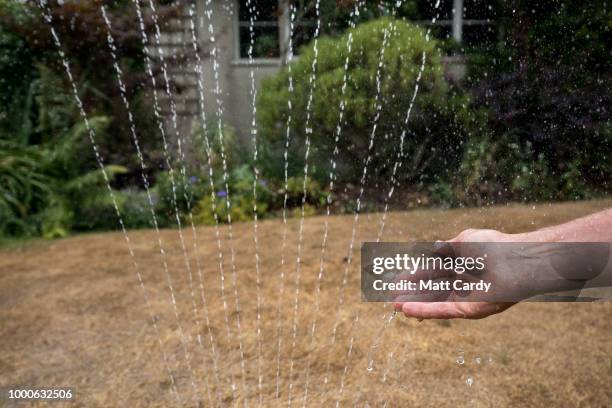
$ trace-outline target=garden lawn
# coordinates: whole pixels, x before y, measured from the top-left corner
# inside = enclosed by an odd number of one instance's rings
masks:
[[[221,227],[227,313],[231,334],[229,340],[220,288],[219,256],[214,226],[197,228],[196,252],[190,228],[184,228],[185,245],[193,278],[197,313],[194,318],[189,275],[177,230],[162,230],[161,236],[196,385],[204,406],[208,406],[207,381],[214,401],[218,395],[226,406],[232,404],[231,380],[236,384],[235,399],[257,405],[259,394],[257,376],[260,361],[263,406],[287,406],[291,353],[294,357],[292,396],[294,405],[302,406],[306,367],[310,364],[308,406],[331,406],[337,397],[344,406],[353,406],[357,399],[372,406],[418,406],[453,407],[460,406],[491,407],[612,406],[612,303],[533,303],[517,305],[506,312],[480,321],[417,321],[398,316],[388,327],[374,353],[374,370],[366,371],[368,350],[382,325],[382,316],[391,309],[359,301],[359,245],[355,246],[353,265],[346,265],[354,216],[331,216],[314,342],[309,337],[314,312],[325,217],[306,218],[301,256],[296,348],[291,352],[299,219],[290,219],[284,251],[285,290],[280,287],[283,220],[267,220],[259,223],[261,287],[261,356],[258,360],[256,271],[252,222],[233,225],[235,267],[241,311],[236,313],[228,226]],[[26,387],[72,386],[77,390],[74,406],[93,407],[129,406],[134,407],[172,406],[175,402],[150,314],[159,325],[160,339],[185,406],[194,406],[193,391],[155,231],[129,231],[136,259],[130,258],[122,233],[107,233],[13,245],[0,249],[0,386],[20,385]],[[553,204],[515,205],[477,209],[421,210],[389,213],[384,237],[386,241],[448,239],[466,228],[493,228],[508,232],[526,231],[552,225],[612,206],[612,200]],[[202,273],[211,331],[214,338],[220,386],[218,394],[205,317],[200,296],[198,268]],[[362,214],[358,224],[357,243],[376,237],[381,214]],[[281,329],[280,399],[276,399],[277,347],[277,307],[280,301]],[[135,273],[134,259],[143,277],[152,309],[146,307]],[[337,308],[343,273],[349,267],[344,306]],[[331,346],[331,332],[339,316],[336,343]],[[243,382],[239,338],[242,344],[246,377]],[[459,349],[464,349],[465,364],[456,364]],[[237,334],[236,317],[240,318],[242,337]],[[343,380],[351,338],[353,346]],[[328,386],[322,381],[329,365]],[[196,342],[199,326],[203,348]],[[473,386],[465,384],[468,377],[473,378]]]

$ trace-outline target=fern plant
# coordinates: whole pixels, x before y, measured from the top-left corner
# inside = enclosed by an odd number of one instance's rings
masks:
[[[17,145],[8,140],[0,140],[0,235],[29,235],[34,232],[30,222],[32,214],[40,207],[50,192],[49,184],[50,179],[40,171],[40,153],[35,149]]]
[[[14,133],[0,135],[0,236],[24,236],[41,235],[48,238],[67,236],[72,229],[95,228],[103,217],[105,224],[115,216],[106,181],[92,156],[88,140],[87,130],[76,109],[71,95],[67,92],[62,80],[42,64],[38,69],[38,79],[31,84],[36,127],[28,123]],[[89,124],[97,135],[104,136],[110,120],[103,116],[92,116]],[[104,168],[111,182],[116,175],[127,172],[124,167],[109,165]]]

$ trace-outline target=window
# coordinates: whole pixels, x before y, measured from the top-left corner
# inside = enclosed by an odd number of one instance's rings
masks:
[[[421,24],[429,26],[434,16],[438,15],[434,32],[439,39],[452,39],[465,46],[479,46],[494,42],[497,37],[497,31],[494,25],[497,9],[493,2],[486,0],[442,0],[437,13],[434,8],[433,1],[417,1],[418,19]]]
[[[461,18],[462,34],[456,40],[468,46],[476,46],[490,44],[494,43],[497,38],[498,33],[493,21],[497,18],[497,10],[492,1],[482,0],[465,0],[463,7],[463,12]],[[460,19],[458,13],[456,19]]]
[[[253,58],[280,58],[279,33],[279,9],[278,0],[251,0],[251,7],[255,10],[254,23],[253,21],[254,33]],[[248,52],[250,45],[250,26],[251,12],[248,8],[245,1],[241,1],[239,9],[239,54],[240,58],[249,58]]]
[[[434,0],[404,0],[396,16],[429,27],[433,18],[437,15],[432,34],[441,39],[454,39],[456,43],[469,47],[480,46],[493,43],[497,37],[497,31],[493,23],[496,17],[496,9],[489,0],[442,0],[437,11],[434,7]],[[253,58],[282,58],[287,47],[290,20],[289,1],[269,0],[251,0],[251,7],[255,10]],[[293,52],[298,55],[300,46],[307,44],[314,35],[317,23],[314,5],[316,0],[294,0],[293,4],[297,8],[293,34]],[[340,2],[336,0],[320,0],[321,24],[321,34],[339,34],[348,27],[349,15],[353,7],[351,2]],[[245,59],[249,57],[251,12],[243,0],[239,7],[239,57]],[[363,3],[359,19],[363,21],[390,14],[392,9],[399,3],[395,0],[382,0],[378,3]]]
[[[279,7],[279,0],[251,0],[251,6],[255,11],[255,17],[253,22],[254,32],[253,58],[263,59],[268,58],[279,58],[285,53],[288,46],[288,40],[290,19],[289,2],[282,2]],[[314,2],[310,2],[296,1],[295,6],[299,10],[295,12],[298,19],[294,24],[293,41],[293,48],[294,54],[298,52],[299,47],[309,42],[313,36],[316,28],[316,20],[314,6]],[[249,57],[248,52],[250,44],[250,20],[252,11],[248,9],[246,2],[242,1],[240,5],[239,14],[239,57],[245,59]]]

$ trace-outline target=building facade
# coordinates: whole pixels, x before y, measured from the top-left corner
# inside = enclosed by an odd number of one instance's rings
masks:
[[[256,87],[260,86],[262,79],[277,72],[290,57],[288,47],[290,31],[290,19],[289,0],[254,1],[258,8],[257,18],[253,23],[257,40],[252,62],[248,57],[250,14],[245,1],[229,0],[194,0],[196,41],[203,63],[201,77],[204,87],[204,112],[208,122],[214,123],[221,117],[224,123],[235,129],[240,140],[246,142],[250,133],[252,118],[251,69],[254,74]],[[190,132],[195,118],[200,116],[197,83],[198,74],[192,59],[175,58],[177,54],[189,55],[193,42],[190,24],[191,18],[187,11],[182,18],[164,32],[161,46],[170,67],[170,75],[175,79],[177,87],[173,97],[179,117],[182,133]],[[493,21],[469,13],[469,5],[465,5],[463,0],[442,1],[440,17],[435,23],[459,44],[463,42],[466,29],[488,27]],[[462,56],[445,56],[446,71],[449,77],[458,80],[466,73]],[[310,39],[306,21],[303,28],[297,27],[294,33],[294,42],[305,43]],[[170,104],[168,100],[163,113],[171,114]],[[429,25],[432,20],[422,20],[415,23]]]

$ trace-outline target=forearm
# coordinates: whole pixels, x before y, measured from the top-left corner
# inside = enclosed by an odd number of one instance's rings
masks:
[[[612,245],[612,208],[603,211],[559,225],[531,232],[510,235],[510,240],[516,242],[557,243],[601,243],[601,245],[596,244],[590,245],[573,246],[568,247],[567,254],[562,254],[557,262],[563,266],[556,268],[561,278],[565,279],[565,283],[561,285],[561,281],[557,281],[555,286],[560,290],[571,290],[580,287],[596,287],[612,285],[612,258],[609,253]],[[592,263],[602,259],[607,259],[603,266],[592,267]],[[561,252],[565,250],[564,246],[560,246]],[[559,272],[560,268],[565,270]]]
[[[593,214],[559,225],[542,229],[536,231],[509,235],[510,240],[518,242],[605,242],[612,243],[612,209],[608,209],[603,211]]]
[[[506,234],[491,230],[466,230],[450,241],[453,245],[453,250],[459,249],[459,254],[464,257],[460,243],[492,243],[493,247],[501,250],[500,256],[489,256],[486,271],[480,278],[498,282],[500,293],[505,300],[486,299],[437,302],[429,302],[398,300],[393,306],[409,317],[423,318],[481,318],[503,311],[520,300],[536,295],[564,291],[579,290],[585,287],[604,286],[612,286],[612,258],[610,254],[612,243],[612,208],[598,213],[556,226],[522,234]],[[570,243],[590,243],[596,244],[574,245]],[[520,245],[533,243],[537,245]],[[508,245],[501,243],[516,243]],[[465,249],[473,248],[468,245]]]

